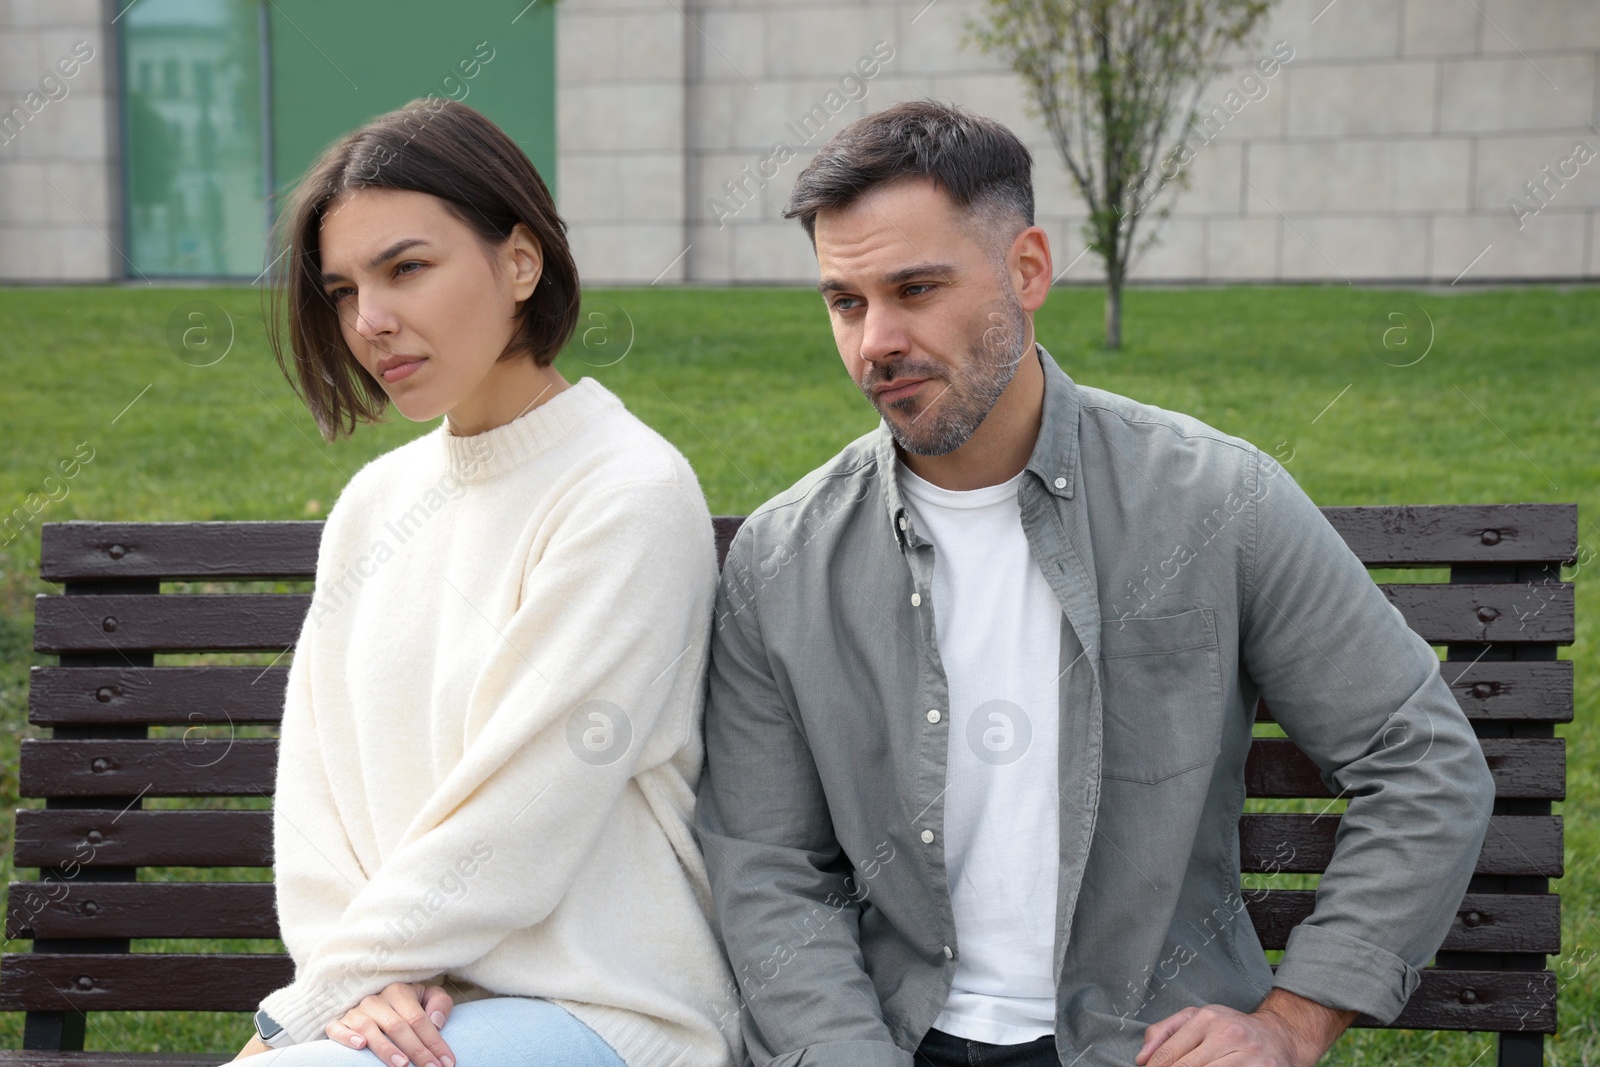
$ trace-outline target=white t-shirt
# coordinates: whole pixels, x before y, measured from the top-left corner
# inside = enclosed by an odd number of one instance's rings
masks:
[[[934,1027],[968,1039],[1004,1045],[1029,1041],[1055,1032],[1054,948],[1058,862],[1058,785],[1059,649],[1062,610],[1033,557],[1021,524],[1018,490],[1021,473],[1002,484],[966,491],[945,490],[917,476],[900,460],[897,477],[916,531],[934,544],[933,604],[937,645],[949,687],[947,787],[944,818],[946,867],[959,950],[952,991]]]

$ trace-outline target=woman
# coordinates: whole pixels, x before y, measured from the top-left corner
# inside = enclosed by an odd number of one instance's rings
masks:
[[[716,573],[710,518],[695,476],[681,455],[592,377],[569,383],[552,364],[578,318],[578,278],[552,198],[530,161],[502,131],[473,108],[441,99],[385,114],[331,146],[305,176],[280,224],[284,261],[272,323],[286,318],[292,373],[276,328],[273,351],[329,441],[393,407],[411,421],[445,418],[440,426],[365,465],[350,479],[324,524],[313,599],[289,671],[278,764],[274,835],[277,913],[296,979],[262,1000],[255,1037],[240,1054],[274,1065],[387,1063],[720,1067],[743,1060],[730,974],[709,920],[707,881],[690,823],[701,760],[700,714]]]

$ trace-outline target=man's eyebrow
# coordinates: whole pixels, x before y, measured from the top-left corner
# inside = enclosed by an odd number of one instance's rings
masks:
[[[923,263],[900,269],[880,277],[879,282],[886,287],[893,287],[913,280],[926,278],[941,281],[948,281],[959,275],[959,266],[951,263]],[[832,278],[823,278],[816,288],[821,293],[845,291],[850,288],[844,281]]]
[[[399,240],[369,260],[366,266],[368,270],[374,270],[388,260],[417,245],[424,245],[428,243],[425,239],[413,237]],[[324,283],[349,280],[337,272],[323,272],[319,275]]]

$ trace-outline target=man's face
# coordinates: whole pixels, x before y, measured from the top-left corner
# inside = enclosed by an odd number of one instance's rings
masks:
[[[898,444],[910,453],[929,456],[944,455],[962,446],[977,429],[1011,381],[1022,355],[1032,348],[1031,322],[1018,300],[1005,260],[1007,241],[994,248],[985,243],[981,222],[966,215],[931,180],[910,179],[874,188],[846,207],[824,209],[816,215],[815,241],[821,279],[819,287],[827,303],[837,346],[851,377],[884,418]]]

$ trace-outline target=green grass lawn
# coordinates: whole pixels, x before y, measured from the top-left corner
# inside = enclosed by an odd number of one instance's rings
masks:
[[[1568,739],[1567,876],[1556,884],[1563,898],[1561,1035],[1548,1046],[1550,1065],[1600,1064],[1600,930],[1598,926],[1600,751],[1590,719],[1600,707],[1600,648],[1593,609],[1600,566],[1600,290],[1539,288],[1496,291],[1393,293],[1342,287],[1133,290],[1126,295],[1125,350],[1111,354],[1100,347],[1102,307],[1098,290],[1058,289],[1038,316],[1038,337],[1074,379],[1192,415],[1277,453],[1314,499],[1323,504],[1561,501],[1580,504],[1582,560],[1578,569],[1577,722],[1557,731]],[[26,724],[26,670],[49,660],[31,652],[32,596],[54,588],[38,579],[39,523],[72,519],[212,520],[321,518],[361,463],[430,428],[395,418],[335,445],[325,443],[277,370],[266,345],[258,291],[247,289],[150,289],[0,290],[1,514],[46,491],[45,478],[85,443],[94,455],[0,556],[0,809],[17,806],[17,739],[44,733]],[[808,290],[645,290],[592,292],[579,336],[558,363],[570,380],[594,375],[682,450],[697,470],[713,513],[746,513],[878,422],[839,364],[820,299]],[[251,1029],[243,1015],[91,1016],[90,1049],[213,1050],[242,1046]],[[1352,1033],[1323,1061],[1330,1064],[1492,1064],[1491,1039],[1483,1035]],[[195,300],[223,309],[236,337],[224,359],[179,358],[167,338],[172,314]],[[0,1047],[20,1045],[22,1017],[0,1015]],[[0,876],[10,879],[11,819],[0,817]],[[1405,335],[1389,312],[1410,312],[1416,329]],[[171,943],[139,943],[138,949],[173,950]],[[219,872],[226,878],[258,877],[266,872]]]

